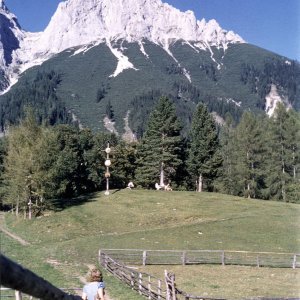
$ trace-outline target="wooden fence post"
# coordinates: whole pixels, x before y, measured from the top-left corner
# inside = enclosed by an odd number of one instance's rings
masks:
[[[260,266],[259,256],[257,254],[257,258],[256,261],[257,259],[256,264],[257,262],[257,267],[261,267]]]
[[[175,276],[173,273],[171,276],[172,290],[172,300],[176,300],[176,296],[175,283]]]
[[[139,273],[139,288],[138,286],[139,290],[139,294],[142,295],[142,282],[143,278],[142,277],[142,273]]]
[[[176,300],[175,280],[175,275],[173,274],[169,274],[166,269],[165,271],[165,275],[166,291],[166,300]]]
[[[145,251],[147,250],[143,251],[143,266],[147,265],[146,264],[147,256],[147,251]]]
[[[292,268],[295,269],[296,267],[297,260],[297,256],[295,253],[293,257],[293,261]]]
[[[132,289],[134,289],[134,274],[135,273],[131,272],[131,277],[130,275],[131,279],[130,281]]]
[[[185,265],[186,263],[186,251],[183,251],[182,256],[182,265]]]
[[[161,300],[161,280],[158,280],[158,300]]]
[[[221,256],[222,265],[225,266],[225,252],[223,249]]]
[[[170,286],[169,282],[168,273],[166,269],[164,272],[165,273],[165,277],[166,291],[166,300],[171,300],[170,293]]]
[[[148,279],[148,293],[149,291],[148,299],[149,299],[153,298],[151,296],[151,277],[149,274]]]
[[[15,290],[15,299],[18,300],[22,300],[22,295],[20,291]]]

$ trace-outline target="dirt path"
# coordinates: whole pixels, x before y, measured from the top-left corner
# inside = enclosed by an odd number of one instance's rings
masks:
[[[8,236],[12,238],[21,244],[21,245],[26,246],[31,244],[20,237],[10,232],[6,229],[4,228],[5,226],[5,220],[4,213],[2,212],[0,212],[0,231],[1,231]]]
[[[0,212],[0,231],[7,235],[8,236],[12,238],[21,244],[21,245],[26,246],[30,245],[31,244],[20,237],[10,232],[6,229],[5,228],[6,226],[5,221],[5,217],[3,212]],[[105,300],[113,300],[106,291]],[[84,280],[80,280],[83,282],[84,284]]]

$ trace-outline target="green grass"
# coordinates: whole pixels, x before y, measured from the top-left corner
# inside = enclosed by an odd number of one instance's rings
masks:
[[[97,255],[99,248],[118,248],[198,250],[196,249],[261,251],[299,253],[300,246],[300,230],[299,217],[300,205],[268,201],[251,200],[225,195],[210,193],[180,192],[163,192],[139,190],[119,190],[107,197],[102,193],[91,195],[85,203],[56,212],[52,211],[47,212],[43,217],[31,220],[16,219],[11,213],[6,215],[6,228],[31,243],[31,246],[22,246],[1,234],[1,249],[3,253],[60,287],[75,287],[82,286],[80,279],[86,272],[89,264],[97,264]],[[141,299],[136,294],[105,273],[109,292],[114,299],[128,299],[128,293],[132,293],[129,299]],[[222,281],[214,283],[213,279],[206,287],[212,286],[213,291],[222,291],[215,286],[222,286]],[[234,284],[228,292],[236,293]],[[282,274],[293,271],[299,271],[283,269]],[[287,281],[291,281],[287,274]],[[272,286],[272,279],[268,280]]]
[[[300,274],[299,270],[287,269],[263,268],[240,266],[218,266],[203,265],[199,266],[149,266],[140,268],[140,271],[152,274],[159,278],[163,278],[164,271],[167,267],[168,272],[175,273],[177,287],[189,294],[208,297],[231,299],[251,298],[260,296],[272,298],[277,297],[300,297]]]

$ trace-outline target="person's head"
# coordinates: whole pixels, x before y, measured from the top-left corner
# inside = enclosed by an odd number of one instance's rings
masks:
[[[89,272],[88,277],[88,281],[91,282],[96,282],[94,281],[98,282],[102,281],[102,274],[100,270],[96,268],[92,268]]]

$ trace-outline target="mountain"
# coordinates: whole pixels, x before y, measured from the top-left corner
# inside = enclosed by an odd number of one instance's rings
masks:
[[[8,9],[2,0],[0,13],[1,23],[1,34],[0,89],[4,92],[0,99],[0,123],[3,130],[8,122],[15,122],[22,114],[22,106],[30,104],[38,108],[42,118],[48,118],[52,122],[68,122],[72,119],[95,130],[107,129],[122,134],[132,135],[132,131],[138,134],[142,134],[149,113],[158,97],[164,94],[170,97],[174,101],[183,124],[188,128],[194,108],[198,102],[205,102],[221,121],[229,111],[237,120],[245,108],[272,113],[276,102],[280,101],[299,110],[300,80],[299,63],[246,43],[239,35],[221,28],[216,20],[197,20],[191,11],[182,12],[160,0],[85,0],[85,5],[79,0],[70,0],[60,3],[48,26],[43,32],[33,33],[23,31],[19,25],[16,18]]]
[[[8,70],[13,60],[13,55],[14,51],[20,48],[20,42],[23,38],[24,35],[18,23],[17,19],[8,9],[5,4],[3,0],[0,0],[0,37],[1,35],[0,44],[0,90],[2,90],[9,86],[10,82],[8,76],[9,72]]]

